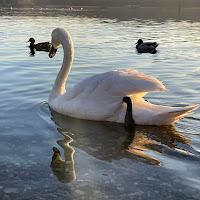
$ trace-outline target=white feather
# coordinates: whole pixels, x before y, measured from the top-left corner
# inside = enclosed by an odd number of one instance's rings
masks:
[[[165,86],[160,81],[155,78],[131,69],[117,70],[91,76],[80,82],[72,88],[67,91],[65,89],[65,84],[72,65],[74,51],[72,39],[66,30],[58,28],[52,32],[52,45],[57,47],[62,44],[64,51],[64,57],[63,64],[57,77],[49,97],[48,102],[51,108],[59,113],[73,117],[84,119],[102,121],[109,121],[113,122],[124,123],[126,108],[125,104],[122,104],[122,100],[124,96],[131,96],[133,107],[133,118],[136,124],[151,125],[163,125],[170,124],[187,115],[189,111],[196,109],[198,105],[178,108],[155,105],[145,101],[142,97],[149,92],[156,91],[166,91]]]

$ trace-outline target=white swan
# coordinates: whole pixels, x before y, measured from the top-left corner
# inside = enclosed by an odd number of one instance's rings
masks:
[[[91,76],[80,82],[72,88],[67,91],[65,89],[65,83],[71,69],[74,53],[73,43],[69,33],[64,29],[58,28],[52,31],[52,48],[49,57],[54,57],[57,48],[62,44],[64,52],[64,57],[62,66],[58,74],[51,92],[50,93],[48,101],[50,107],[57,112],[62,114],[77,118],[101,121],[109,121],[113,122],[124,123],[124,121],[126,110],[126,105],[121,103],[124,96],[128,96],[131,97],[133,109],[133,118],[136,124],[147,125],[167,125],[175,122],[189,114],[188,112],[198,108],[200,105],[194,105],[183,107],[170,107],[151,104],[143,99],[142,97],[149,92],[154,91],[166,91],[165,86],[157,79],[139,72],[137,70],[127,69],[119,71],[117,70]]]

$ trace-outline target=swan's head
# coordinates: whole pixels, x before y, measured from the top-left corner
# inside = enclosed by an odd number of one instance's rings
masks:
[[[125,98],[124,96],[122,103],[124,102],[128,104],[132,104],[131,99],[131,98],[126,96]]]
[[[57,48],[53,48],[55,47],[52,45],[49,53],[49,57],[52,58],[54,57],[57,51]]]
[[[51,43],[52,45],[49,55],[50,58],[54,57],[54,54],[55,56],[57,50],[62,43],[63,48],[64,48],[69,52],[73,52],[73,43],[71,38],[69,34],[66,29],[61,28],[57,28],[52,31],[52,35],[50,36],[52,36]]]
[[[60,157],[60,153],[59,149],[58,149],[55,147],[52,148],[52,149],[54,153],[52,157],[52,163],[59,155]]]
[[[52,149],[54,153],[59,154],[60,154],[60,152],[58,148],[54,147]]]
[[[60,35],[61,31],[58,27],[56,30],[55,28],[52,32],[52,33],[51,37],[52,35],[51,43],[52,45],[50,50],[49,57],[52,58],[55,56],[57,50],[61,44],[60,39],[61,41]]]

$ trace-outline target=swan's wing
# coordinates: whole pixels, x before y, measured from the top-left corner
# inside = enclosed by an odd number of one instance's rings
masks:
[[[126,70],[116,70],[92,76],[82,81],[66,92],[67,96],[67,99],[72,99],[80,95],[88,96],[95,96],[95,98],[99,97],[99,98],[112,96],[123,97],[127,95],[139,94],[140,92],[141,96],[142,96],[148,92],[155,91],[166,91],[165,87],[160,81],[153,77],[139,72],[136,70],[128,69],[124,69]]]
[[[141,95],[148,92],[155,91],[166,91],[165,87],[160,81],[155,78],[151,76],[146,75],[136,70],[129,69],[125,69],[120,71],[116,70],[115,71],[107,72],[104,79],[105,83],[103,83],[104,88],[111,94],[115,96],[122,96],[128,95],[137,94],[141,93]]]
[[[118,71],[112,71],[111,79],[112,81],[110,85],[111,85],[110,92],[114,95],[120,96],[136,94],[141,93],[141,94],[144,93],[155,91],[166,91],[166,89],[164,85],[160,81],[153,77],[148,75],[146,75],[136,70],[128,69],[124,69],[126,70]]]

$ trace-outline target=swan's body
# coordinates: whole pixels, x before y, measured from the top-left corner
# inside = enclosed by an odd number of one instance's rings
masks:
[[[62,44],[64,52],[64,58],[62,66],[54,84],[53,88],[49,96],[48,103],[51,108],[59,113],[73,117],[84,119],[102,121],[109,121],[113,122],[124,123],[124,121],[126,110],[126,105],[122,104],[122,100],[124,96],[128,96],[131,98],[133,105],[133,118],[136,124],[151,125],[164,125],[173,123],[189,114],[188,112],[199,107],[195,105],[184,107],[170,107],[151,104],[143,99],[142,97],[149,92],[154,91],[164,91],[166,90],[164,85],[154,77],[146,75],[135,70],[129,69],[119,71],[117,70],[91,76],[80,82],[72,88],[67,91],[65,89],[65,84],[72,65],[74,50],[72,40],[68,32],[64,29],[57,28],[52,33],[52,48],[49,56],[52,57],[54,56],[53,50],[57,49]]]
[[[150,52],[148,53],[154,53],[152,52],[156,53],[156,51],[157,53],[156,48],[159,44],[156,42],[143,42],[143,40],[141,39],[139,39],[136,44],[137,44],[136,47],[137,51],[140,53],[146,53]]]

